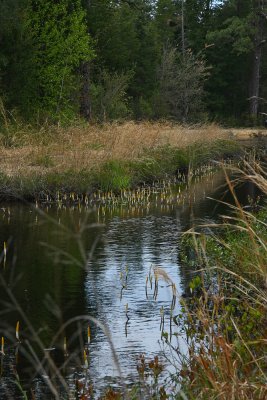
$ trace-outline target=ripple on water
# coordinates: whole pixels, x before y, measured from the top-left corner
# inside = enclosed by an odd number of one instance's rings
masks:
[[[160,325],[162,308],[164,308],[165,320],[165,329],[168,333],[173,293],[169,283],[160,278],[156,299],[154,294],[155,282],[152,266],[160,267],[176,285],[179,295],[184,292],[192,274],[179,266],[179,242],[182,232],[190,227],[194,221],[208,215],[212,220],[214,201],[205,199],[207,195],[220,198],[222,190],[215,191],[223,181],[223,177],[219,176],[213,179],[213,185],[208,181],[199,182],[190,189],[194,194],[194,201],[187,196],[182,204],[175,204],[170,207],[152,206],[141,215],[135,211],[126,214],[119,209],[114,211],[106,210],[105,217],[105,226],[86,230],[84,241],[86,251],[90,251],[95,239],[101,235],[101,239],[98,243],[86,270],[82,270],[71,262],[67,265],[54,264],[56,257],[46,248],[40,246],[38,242],[45,242],[77,257],[78,251],[74,238],[57,232],[60,228],[49,221],[33,225],[37,215],[22,205],[10,205],[10,221],[3,219],[0,234],[0,244],[12,237],[12,243],[8,255],[6,268],[2,272],[8,280],[21,273],[22,277],[16,288],[16,296],[34,325],[41,330],[48,325],[52,336],[58,328],[59,321],[51,314],[51,310],[44,305],[44,300],[48,294],[57,305],[64,320],[80,315],[91,315],[107,325],[124,375],[131,381],[129,377],[137,375],[136,365],[140,354],[145,353],[149,359],[162,352],[162,345]],[[99,385],[104,382],[113,382],[113,378],[118,376],[117,365],[113,358],[108,339],[99,328],[90,323],[92,334],[90,356],[90,375]],[[57,210],[52,208],[47,211],[49,215],[69,227],[77,229],[80,219],[87,217],[87,213],[77,210]],[[10,314],[10,324],[13,330],[18,316]],[[5,363],[6,378],[1,381],[5,386],[10,376]],[[96,222],[96,213],[90,213],[89,222]],[[179,303],[177,299],[173,315],[179,313]],[[50,345],[50,338],[44,336],[45,346]],[[152,289],[149,280],[146,287],[146,278],[152,275]],[[0,292],[0,300],[5,301],[4,292]],[[177,325],[173,324],[173,332],[178,331]],[[85,338],[86,322],[83,327]],[[219,213],[223,210],[219,208],[215,211]],[[16,257],[16,267],[12,269]]]

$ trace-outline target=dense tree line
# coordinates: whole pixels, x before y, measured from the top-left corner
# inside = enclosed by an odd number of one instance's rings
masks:
[[[168,118],[184,122],[211,119],[220,121],[250,123],[258,119],[265,112],[267,72],[267,62],[265,58],[267,30],[267,0],[67,0],[0,0],[0,95],[2,112],[31,121],[69,121],[80,115],[88,120],[101,121],[126,118],[145,119],[157,119]]]

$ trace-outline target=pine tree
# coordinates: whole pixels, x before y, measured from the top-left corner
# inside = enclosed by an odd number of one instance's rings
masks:
[[[248,106],[247,100],[249,91],[250,55],[252,49],[251,32],[251,28],[248,15],[249,9],[245,3],[251,0],[244,0],[242,8],[237,7],[238,0],[226,1],[222,4],[214,7],[204,38],[205,42],[204,46],[204,50],[208,64],[211,65],[211,75],[206,87],[208,93],[207,100],[207,104],[212,116],[221,119],[237,119],[246,113]]]
[[[250,89],[250,114],[257,118],[259,109],[260,83],[261,78],[262,62],[263,48],[266,43],[267,33],[267,1],[263,0],[254,0],[253,5],[253,15],[252,19],[254,28],[253,37],[253,56],[251,80]]]

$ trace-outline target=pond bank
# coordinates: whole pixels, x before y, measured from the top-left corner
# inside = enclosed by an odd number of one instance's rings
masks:
[[[67,128],[42,128],[38,132],[29,130],[17,132],[9,131],[1,136],[0,152],[1,156],[0,177],[0,200],[8,199],[33,201],[47,198],[56,198],[58,192],[65,194],[75,193],[79,195],[92,193],[97,190],[118,192],[125,189],[134,188],[140,185],[150,184],[155,180],[165,179],[179,173],[187,173],[188,169],[195,168],[201,165],[224,159],[231,159],[242,154],[247,144],[247,139],[255,138],[254,130],[251,134],[223,129],[215,125],[210,125],[198,127],[183,127],[172,124],[155,124],[146,123],[138,124],[129,122],[120,125],[114,124],[100,127],[90,126]],[[263,133],[256,139],[261,142]],[[240,135],[244,140],[240,141]]]
[[[6,257],[2,261],[2,274],[5,279],[1,294],[5,305],[10,274],[15,273],[13,259],[17,260],[16,271],[23,277],[13,290],[19,304],[25,308],[43,344],[40,349],[40,361],[46,348],[63,350],[63,336],[57,341],[51,339],[61,329],[63,320],[70,321],[80,315],[82,323],[69,325],[65,336],[69,355],[64,358],[64,370],[60,368],[63,359],[51,353],[59,365],[62,376],[74,397],[81,397],[95,389],[95,398],[107,388],[112,387],[102,399],[168,399],[229,399],[232,393],[235,399],[266,399],[266,286],[266,212],[256,216],[247,211],[259,209],[256,192],[248,199],[253,193],[250,186],[238,193],[239,202],[244,203],[245,209],[237,208],[238,214],[230,214],[233,204],[227,212],[223,171],[212,172],[192,180],[192,185],[180,183],[170,192],[170,187],[155,192],[159,202],[150,201],[150,207],[142,205],[95,207],[90,214],[87,207],[63,207],[50,204],[40,209],[22,204],[5,204],[9,212],[3,213],[0,242],[6,243]],[[32,341],[22,317],[11,313],[0,320],[0,335],[5,336],[5,351],[1,389],[10,388],[10,399],[15,380],[19,375],[20,383],[39,400],[51,398],[46,385],[40,378],[29,380],[28,367],[23,356],[24,344]],[[84,349],[88,349],[88,314],[108,325],[130,393],[117,393],[121,385],[105,335],[91,322],[90,359],[84,361]],[[264,174],[259,174],[261,165],[257,164],[241,176],[245,182],[262,184],[261,191],[266,195]],[[196,226],[207,217],[213,233],[200,229],[201,235],[181,241],[182,232]],[[104,240],[95,248],[92,261],[80,264],[79,239],[87,255],[100,232]],[[48,293],[54,297],[61,310],[56,318],[51,318],[51,310],[44,301]],[[14,357],[15,325],[20,319],[20,357]],[[218,215],[226,215],[224,225],[218,224]],[[9,372],[13,361],[18,375],[14,379],[14,371]],[[224,200],[216,205],[213,199]],[[170,359],[169,349],[175,357]],[[83,229],[92,224],[92,229]],[[190,253],[187,259],[187,244]],[[236,225],[227,223],[231,219]],[[31,366],[36,371],[36,363]]]

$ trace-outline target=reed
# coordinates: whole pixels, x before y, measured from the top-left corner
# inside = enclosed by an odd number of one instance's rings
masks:
[[[256,161],[250,162],[244,161],[242,169],[238,168],[233,169],[238,176],[231,182],[226,174],[227,183],[236,203],[232,207],[232,216],[222,216],[223,222],[209,227],[211,234],[207,235],[201,229],[188,232],[190,239],[185,239],[183,259],[186,264],[194,265],[197,275],[190,285],[191,295],[182,301],[184,313],[174,321],[182,326],[188,342],[188,352],[185,356],[178,347],[176,351],[182,367],[174,379],[189,399],[262,399],[267,397],[267,375],[266,362],[267,340],[266,334],[267,312],[266,280],[267,274],[266,264],[267,254],[267,214],[264,208],[256,212],[242,207],[235,194],[235,185],[241,180],[249,181],[260,188],[265,198],[267,191],[265,167]],[[186,248],[195,249],[193,259],[191,254],[188,258]],[[178,393],[177,398],[183,398]]]

